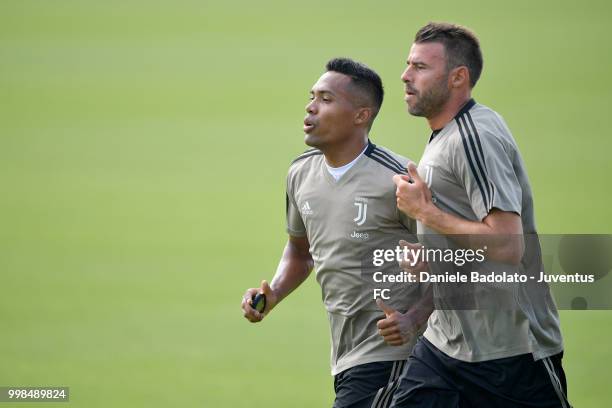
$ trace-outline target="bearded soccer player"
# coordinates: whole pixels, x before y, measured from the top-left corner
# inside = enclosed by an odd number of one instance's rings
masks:
[[[478,39],[471,31],[461,26],[443,23],[430,23],[418,31],[408,57],[407,66],[401,77],[405,85],[405,99],[410,114],[426,118],[432,131],[418,166],[409,165],[409,176],[393,176],[397,187],[397,203],[401,211],[416,220],[420,240],[427,236],[508,237],[488,247],[488,255],[495,261],[525,269],[539,268],[539,243],[527,245],[526,236],[536,234],[532,193],[524,164],[515,141],[501,116],[489,108],[474,101],[470,95],[481,74],[483,61]],[[557,309],[547,286],[536,295],[522,284],[514,288],[514,308],[484,309],[436,309],[430,316],[425,334],[418,341],[403,373],[392,406],[397,407],[497,407],[568,407],[565,377],[562,365],[563,346]]]
[[[251,322],[259,322],[306,279],[314,265],[331,328],[332,345],[331,370],[334,380],[335,398],[334,407],[388,407],[399,375],[416,339],[420,320],[408,309],[422,299],[419,286],[404,286],[400,303],[377,306],[363,266],[364,255],[382,241],[405,239],[414,231],[414,221],[402,215],[396,206],[395,189],[391,176],[401,173],[405,174],[406,159],[369,141],[369,132],[383,101],[383,89],[380,77],[366,66],[349,59],[332,59],[326,66],[327,70],[312,87],[304,121],[305,143],[312,147],[294,160],[289,169],[287,180],[286,210],[288,241],[271,285],[264,280],[260,287],[247,289],[242,302],[243,315]],[[265,294],[265,308],[261,314],[253,306],[253,297],[259,293]]]

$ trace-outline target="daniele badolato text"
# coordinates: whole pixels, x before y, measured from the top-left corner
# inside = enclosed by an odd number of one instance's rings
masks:
[[[389,267],[384,271],[380,270],[373,272],[372,277],[374,284],[419,283],[526,283],[532,281],[538,283],[595,283],[595,274],[548,274],[543,271],[533,274],[522,273],[520,268],[507,265],[511,272],[500,270],[490,270],[491,265],[502,266],[503,264],[487,261],[486,256],[487,246],[480,249],[441,249],[427,248],[412,249],[398,246],[394,249],[375,249],[372,254],[372,263],[376,269],[392,263],[396,264],[398,268],[393,268],[394,272],[389,272]],[[402,270],[402,266],[409,269],[427,262],[427,270],[409,272]],[[374,289],[374,298],[386,298],[386,290]]]

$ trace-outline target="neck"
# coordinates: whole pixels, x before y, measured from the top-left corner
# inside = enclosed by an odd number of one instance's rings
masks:
[[[348,141],[338,146],[332,146],[322,150],[324,154],[326,162],[328,165],[335,168],[343,166],[353,161],[365,148],[367,144],[368,137],[367,133],[360,137],[350,137]]]
[[[428,117],[427,120],[429,125],[432,130],[438,130],[443,128],[446,124],[452,120],[461,109],[471,98],[471,94],[468,92],[461,95],[454,97],[449,98],[440,111],[431,117]]]

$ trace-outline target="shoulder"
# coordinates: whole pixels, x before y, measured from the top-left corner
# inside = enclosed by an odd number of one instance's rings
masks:
[[[318,149],[316,148],[311,148],[306,150],[298,156],[291,162],[291,166],[299,162],[304,162],[304,160],[317,156],[324,154]]]
[[[322,159],[323,153],[319,149],[315,148],[310,148],[312,149],[308,149],[292,160],[289,167],[289,171],[297,171],[302,168],[307,167],[318,161],[317,159]]]
[[[309,169],[316,165],[320,163],[323,158],[323,154],[320,150],[315,148],[312,148],[305,151],[292,160],[289,166],[288,173],[288,178],[292,179],[301,174],[307,173]]]
[[[505,150],[516,150],[516,145],[509,129],[502,116],[492,109],[486,106],[476,103],[472,108],[464,112],[460,112],[455,118],[456,125],[458,131],[455,133],[457,141],[464,145],[465,148],[472,147],[482,150],[501,148]]]
[[[507,129],[506,122],[500,114],[494,110],[486,106],[477,103],[474,107],[465,113],[466,118],[475,125],[481,127],[485,128],[485,130],[491,130],[494,128],[503,128]]]
[[[375,163],[379,167],[381,171],[392,172],[395,174],[406,174],[406,167],[411,161],[405,157],[398,154],[387,148],[370,143],[364,154]]]

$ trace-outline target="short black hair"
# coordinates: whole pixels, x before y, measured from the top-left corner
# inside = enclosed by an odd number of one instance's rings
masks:
[[[368,98],[374,109],[370,125],[378,113],[382,104],[384,97],[384,91],[382,81],[379,75],[373,70],[364,64],[353,60],[349,58],[334,58],[326,63],[326,70],[340,73],[349,76],[353,85],[364,93]]]
[[[416,34],[414,43],[437,42],[442,43],[445,49],[447,60],[447,69],[450,70],[460,66],[466,66],[469,72],[471,88],[473,88],[480,77],[483,67],[483,58],[478,38],[471,30],[463,26],[455,24],[440,22],[430,22],[419,30]]]

